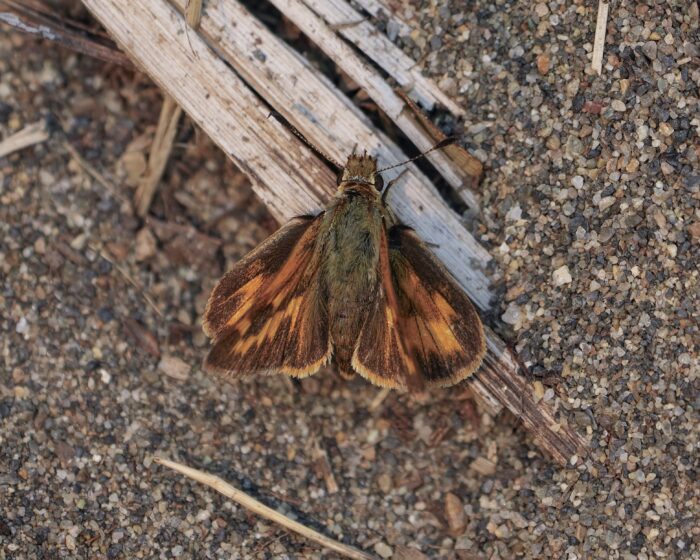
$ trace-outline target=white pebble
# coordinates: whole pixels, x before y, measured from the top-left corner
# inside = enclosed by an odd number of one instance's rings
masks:
[[[612,100],[611,105],[612,109],[618,112],[622,112],[626,111],[626,106],[624,102],[620,100]]]
[[[567,265],[564,265],[553,272],[553,278],[555,286],[561,286],[572,282],[572,277],[569,270]]]
[[[516,325],[520,322],[521,316],[521,311],[519,306],[515,302],[511,302],[506,309],[501,318],[506,324]]]
[[[520,219],[522,215],[522,210],[518,203],[510,208],[506,215],[506,221],[516,221]]]
[[[26,333],[28,330],[28,323],[25,317],[23,316],[22,316],[17,323],[15,329],[17,333],[22,334]]]
[[[375,552],[383,558],[388,558],[392,557],[393,553],[393,549],[386,544],[387,543],[382,542],[378,542],[374,547]]]

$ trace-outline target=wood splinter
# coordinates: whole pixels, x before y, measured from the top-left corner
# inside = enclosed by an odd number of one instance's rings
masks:
[[[171,97],[166,95],[164,99],[155,136],[150,150],[147,169],[140,182],[134,198],[134,202],[138,216],[142,217],[146,216],[168,161],[174,142],[182,110]]]

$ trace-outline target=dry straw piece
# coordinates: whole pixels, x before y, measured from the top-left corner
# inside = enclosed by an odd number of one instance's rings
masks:
[[[46,128],[46,124],[43,120],[27,126],[21,130],[1,141],[0,142],[0,157],[6,156],[18,151],[46,141],[50,136]]]
[[[602,65],[607,22],[609,8],[609,4],[603,1],[599,1],[594,42],[591,65],[592,69],[600,76],[602,72]]]
[[[233,500],[256,514],[284,527],[348,558],[359,560],[374,560],[376,557],[359,549],[343,544],[320,533],[298,522],[291,519],[262,503],[218,477],[170,460],[154,456],[154,462],[163,465],[196,481],[209,486],[225,496]]]

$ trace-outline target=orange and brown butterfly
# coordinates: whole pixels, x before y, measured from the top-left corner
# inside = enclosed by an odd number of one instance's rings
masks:
[[[209,298],[203,321],[204,331],[215,342],[205,361],[205,368],[233,380],[251,374],[282,373],[298,378],[310,376],[332,360],[345,378],[356,373],[378,386],[416,390],[434,386],[450,386],[470,376],[480,365],[486,350],[482,324],[470,300],[411,228],[399,223],[385,202],[386,190],[374,156],[351,154],[343,168],[324,155],[338,170],[338,191],[326,210],[317,215],[296,217],[238,262],[219,282]]]

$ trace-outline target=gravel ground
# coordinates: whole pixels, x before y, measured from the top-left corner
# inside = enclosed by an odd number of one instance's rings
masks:
[[[591,454],[578,469],[560,469],[539,451],[514,417],[479,415],[463,386],[414,399],[394,393],[372,410],[377,390],[360,380],[344,383],[329,371],[297,384],[279,376],[223,386],[199,370],[207,344],[198,323],[209,291],[223,270],[277,228],[244,179],[201,133],[184,120],[173,158],[147,224],[135,218],[127,202],[143,168],[159,105],[159,94],[146,78],[5,31],[0,33],[0,138],[51,115],[51,140],[0,160],[0,298],[3,366],[0,375],[0,558],[332,558],[329,554],[151,463],[155,452],[216,473],[287,514],[385,558],[699,558],[698,426],[700,206],[699,34],[697,2],[614,4],[611,9],[602,77],[587,68],[593,38],[594,4],[554,2],[544,4],[453,1],[404,9],[416,32],[396,40],[468,110],[464,138],[487,166],[476,233],[499,262],[494,280],[502,296],[493,304],[506,326],[503,330],[576,427],[591,438]],[[106,180],[99,183],[69,150],[74,149]]]

